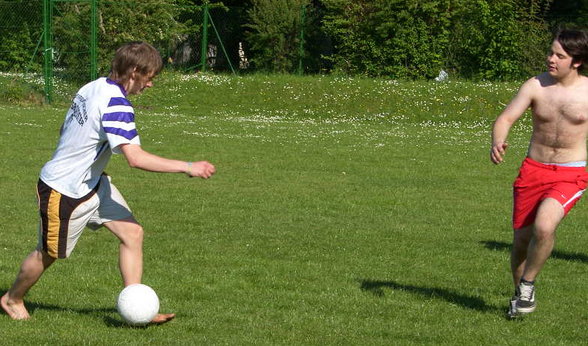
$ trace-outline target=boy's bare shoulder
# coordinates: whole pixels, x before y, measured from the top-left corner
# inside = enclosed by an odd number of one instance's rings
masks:
[[[527,97],[533,100],[535,97],[539,97],[544,89],[556,84],[553,79],[548,73],[544,73],[530,78],[523,83],[519,89],[518,95],[521,97]]]
[[[588,76],[582,75],[580,75],[582,86],[588,86]]]
[[[555,85],[557,82],[548,72],[544,72],[544,73],[538,75],[528,80],[527,83],[531,83],[536,87],[541,87],[543,88]]]

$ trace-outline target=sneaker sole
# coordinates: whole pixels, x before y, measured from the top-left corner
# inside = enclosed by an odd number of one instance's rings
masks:
[[[524,314],[526,314],[534,312],[536,308],[536,306],[531,306],[533,307],[528,307],[524,308],[520,307],[516,307],[516,309],[517,313]]]

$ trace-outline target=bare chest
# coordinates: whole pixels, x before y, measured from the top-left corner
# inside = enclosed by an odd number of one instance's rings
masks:
[[[556,91],[555,93],[547,94],[533,102],[533,113],[536,120],[545,123],[567,123],[572,126],[577,125],[582,125],[588,122],[588,97],[579,97],[579,95],[557,95]]]

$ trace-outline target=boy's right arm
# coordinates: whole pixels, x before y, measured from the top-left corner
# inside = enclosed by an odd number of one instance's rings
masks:
[[[496,164],[503,162],[503,157],[508,146],[507,137],[511,127],[524,113],[532,104],[533,96],[537,81],[533,78],[524,83],[515,97],[511,101],[501,114],[497,118],[493,125],[492,138],[492,144],[490,154],[490,158],[493,163]]]
[[[142,149],[140,145],[132,144],[122,144],[120,148],[130,167],[153,172],[170,173],[184,173],[192,177],[200,177],[206,179],[213,175],[216,170],[213,164],[206,161],[189,162],[164,158],[150,153]]]

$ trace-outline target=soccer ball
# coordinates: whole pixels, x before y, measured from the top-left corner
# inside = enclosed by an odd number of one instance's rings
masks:
[[[128,324],[138,326],[147,324],[155,317],[159,310],[159,300],[155,291],[149,286],[142,284],[133,284],[124,288],[120,293],[117,300],[117,310],[121,316]]]

